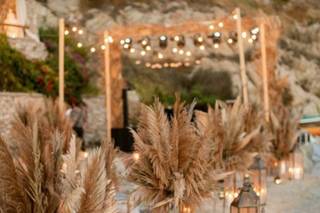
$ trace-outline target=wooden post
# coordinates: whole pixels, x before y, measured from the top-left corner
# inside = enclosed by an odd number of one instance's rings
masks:
[[[65,27],[64,20],[65,19],[61,18],[59,20],[59,108],[60,112],[63,112],[64,110],[64,50],[65,46],[64,41],[65,40],[64,35],[64,29]]]
[[[104,52],[105,70],[104,76],[105,74],[105,97],[106,117],[106,122],[107,140],[110,141],[111,141],[112,118],[111,99],[111,91],[110,72],[110,52],[109,35],[108,31],[105,31],[104,36],[104,42],[105,48]]]
[[[248,102],[249,104],[248,95],[248,85],[246,71],[245,60],[245,56],[243,44],[242,33],[242,26],[240,9],[241,8],[237,8],[236,11],[237,32],[238,42],[239,55],[240,65],[240,73],[241,77],[242,89],[243,102],[246,108],[248,108]]]
[[[266,122],[269,122],[270,117],[269,100],[268,81],[267,61],[266,50],[265,30],[265,25],[266,24],[262,23],[260,25],[260,36],[261,56],[262,70],[263,88],[263,92],[264,108],[265,118]]]

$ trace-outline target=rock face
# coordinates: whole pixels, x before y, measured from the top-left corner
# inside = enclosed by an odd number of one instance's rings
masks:
[[[8,40],[11,47],[12,47],[20,52],[25,55],[27,59],[32,60],[45,60],[48,55],[47,49],[46,48],[44,44],[40,42],[38,42],[30,38],[26,37],[25,38],[11,39]]]

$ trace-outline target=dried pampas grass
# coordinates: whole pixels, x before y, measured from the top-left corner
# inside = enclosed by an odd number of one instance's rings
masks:
[[[157,100],[152,107],[144,105],[141,108],[141,114],[137,131],[132,131],[135,141],[135,152],[139,153],[139,158],[130,165],[128,177],[130,181],[138,185],[137,189],[133,194],[134,199],[139,202],[143,202],[153,207],[153,212],[169,212],[171,206],[177,209],[187,206],[194,208],[205,198],[210,196],[210,192],[214,189],[216,179],[221,177],[212,169],[209,143],[204,142],[194,124],[191,120],[193,115],[193,107],[187,108],[177,100],[174,106],[174,114],[170,121],[164,111],[163,105]]]
[[[47,213],[102,212],[114,213],[116,211],[115,194],[115,187],[114,182],[110,180],[114,155],[113,147],[111,143],[92,153],[87,163],[79,158],[79,151],[75,137],[71,137],[71,126],[66,118],[58,111],[53,102],[48,102],[45,108],[38,106],[30,105],[19,108],[17,116],[13,123],[11,134],[11,139],[8,143],[12,149],[8,149],[6,143],[0,139],[0,170],[1,174],[0,181],[0,210],[6,212]]]
[[[241,103],[240,97],[238,98],[232,106],[227,106],[225,103],[218,101],[214,109],[209,107],[208,113],[200,112],[196,112],[196,121],[200,134],[204,137],[208,137],[212,152],[212,158],[217,160],[213,161],[213,167],[216,169],[221,169],[225,171],[238,171],[243,172],[247,170],[253,162],[254,158],[258,153],[265,152],[268,148],[269,142],[265,140],[258,140],[264,137],[264,134],[261,130],[262,123],[258,116],[256,111],[252,108],[246,109]]]
[[[286,159],[289,155],[295,148],[298,141],[299,131],[298,133],[299,125],[299,121],[300,115],[291,113],[290,110],[283,105],[279,105],[273,113],[271,113],[271,118],[270,129],[274,137],[272,141],[272,147],[271,152],[275,160],[279,160]]]

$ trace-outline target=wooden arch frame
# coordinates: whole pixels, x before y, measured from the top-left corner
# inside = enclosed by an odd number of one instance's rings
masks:
[[[261,31],[260,48],[261,52],[257,51],[261,59],[257,63],[257,68],[259,75],[263,79],[261,86],[263,93],[263,98],[265,117],[268,122],[269,118],[269,111],[268,76],[272,79],[275,75],[274,69],[275,69],[277,55],[276,52],[276,47],[279,35],[279,21],[277,17],[262,16],[258,18],[243,18],[242,21],[236,21],[230,16],[221,19],[205,22],[196,22],[190,21],[180,24],[172,26],[152,25],[148,24],[129,26],[117,26],[104,32],[105,50],[104,49],[105,71],[105,79],[106,111],[107,138],[111,140],[111,127],[123,128],[123,115],[122,90],[125,85],[122,75],[121,53],[120,40],[129,36],[135,40],[140,39],[146,36],[160,36],[164,34],[170,36],[174,36],[181,33],[192,34],[201,33],[208,34],[213,32],[208,28],[209,24],[215,24],[216,27],[220,21],[224,24],[223,29],[219,29],[219,31],[225,31],[229,32],[238,29],[239,32],[248,31],[254,27],[260,27]],[[241,55],[240,57],[240,69],[242,69],[244,76],[241,76],[242,82],[242,88],[247,87],[243,81],[246,77],[244,58],[241,66]],[[235,13],[240,17],[240,11],[238,8]],[[268,32],[268,40],[265,39],[265,32]],[[113,40],[112,44],[108,42],[110,36]],[[238,33],[238,40],[241,39],[240,33]],[[267,55],[268,57],[268,64],[267,61]]]

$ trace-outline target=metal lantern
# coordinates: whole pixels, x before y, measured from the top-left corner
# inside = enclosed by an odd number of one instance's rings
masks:
[[[294,152],[289,155],[288,160],[288,169],[289,177],[290,179],[299,180],[303,178],[304,170],[304,164],[303,155],[300,150],[296,149]]]
[[[260,204],[264,205],[266,204],[267,196],[267,172],[265,163],[261,157],[256,157],[254,162],[252,166],[249,168],[250,172],[250,176],[253,184],[253,188],[254,190],[260,198]]]
[[[260,199],[259,197],[253,189],[252,185],[248,177],[244,178],[244,182],[243,186],[240,191],[239,196],[235,198],[231,204],[230,211],[230,213],[260,213]]]
[[[242,187],[243,183],[243,177],[242,173],[236,172],[228,176],[224,179],[224,209],[227,210],[229,209],[231,203],[239,194],[239,189]]]

